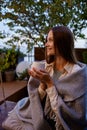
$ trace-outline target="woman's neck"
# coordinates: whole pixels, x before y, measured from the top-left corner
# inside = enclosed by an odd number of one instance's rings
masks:
[[[64,67],[67,63],[67,61],[63,58],[60,56],[59,55],[57,59],[56,57],[55,66],[55,68],[59,71],[61,72],[64,71]]]

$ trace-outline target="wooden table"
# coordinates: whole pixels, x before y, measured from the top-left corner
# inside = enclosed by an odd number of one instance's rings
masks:
[[[16,81],[8,82],[4,82],[2,85],[2,87],[1,87],[1,83],[0,86],[0,105],[4,100],[3,93],[2,88],[3,86],[4,89],[5,95],[5,100],[15,101],[15,102],[19,100],[25,96],[27,96],[27,81],[22,80],[24,81],[17,80]]]

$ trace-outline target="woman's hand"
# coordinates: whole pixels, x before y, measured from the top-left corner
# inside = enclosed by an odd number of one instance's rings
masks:
[[[31,70],[28,70],[29,74],[33,77],[37,79],[46,85],[47,87],[48,88],[53,86],[53,83],[52,79],[47,71],[43,70],[37,70],[37,69],[33,67]]]

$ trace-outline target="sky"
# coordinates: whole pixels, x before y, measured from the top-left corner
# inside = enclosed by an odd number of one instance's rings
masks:
[[[83,29],[83,33],[85,34],[86,38],[86,39],[80,39],[80,38],[75,41],[75,48],[87,48],[87,32],[87,28],[85,29]]]
[[[75,42],[75,48],[87,48],[87,39],[77,39]],[[0,31],[4,31],[8,33],[9,32],[10,32],[7,26],[5,24],[4,26],[2,22],[0,22]],[[0,47],[3,47],[4,46],[4,42],[3,39],[0,39]],[[24,43],[21,47],[21,49],[23,52],[25,48],[25,52],[27,47]],[[86,38],[87,36],[87,29],[83,29],[83,33],[86,34]],[[12,32],[11,31],[11,33],[12,33]],[[6,45],[5,44],[5,46],[6,46]],[[18,45],[17,44],[17,46],[18,46]]]

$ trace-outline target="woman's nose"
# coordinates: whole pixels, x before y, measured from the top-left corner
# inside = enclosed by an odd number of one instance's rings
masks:
[[[46,48],[48,46],[48,42],[46,42],[45,45]]]

